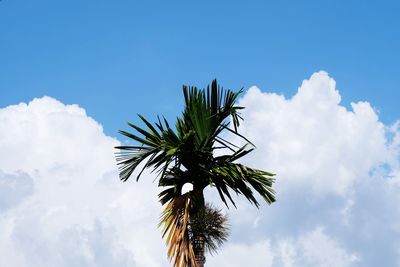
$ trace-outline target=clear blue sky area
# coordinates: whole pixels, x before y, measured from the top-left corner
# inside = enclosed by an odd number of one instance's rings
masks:
[[[235,89],[256,85],[265,91],[272,91],[292,96],[303,79],[307,78],[315,71],[326,70],[337,82],[344,103],[347,107],[351,101],[365,100],[371,102],[380,112],[381,119],[388,124],[400,118],[399,98],[400,94],[400,1],[208,1],[74,1],[35,1],[1,0],[0,8],[0,107],[46,95],[54,97],[65,103],[76,103],[85,108],[90,115],[103,124],[106,133],[117,137],[117,129],[124,128],[127,120],[137,122],[136,113],[141,113],[151,118],[157,114],[164,114],[171,119],[180,113],[182,107],[181,84],[204,86],[216,77],[225,87]]]

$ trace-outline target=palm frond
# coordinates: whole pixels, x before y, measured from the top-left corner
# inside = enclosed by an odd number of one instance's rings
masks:
[[[163,166],[168,166],[173,160],[173,153],[169,153],[179,147],[179,140],[174,131],[170,129],[168,125],[162,125],[162,123],[158,124],[158,130],[147,121],[143,116],[139,115],[140,119],[144,122],[148,129],[147,130],[139,127],[129,122],[128,125],[138,132],[140,135],[124,131],[118,131],[123,135],[139,143],[141,145],[131,146],[119,146],[114,147],[120,151],[116,153],[116,159],[119,166],[121,180],[125,181],[130,178],[135,169],[143,162],[145,162],[144,166],[137,176],[137,181],[145,168],[154,167],[156,170]]]
[[[166,237],[166,244],[168,247],[168,257],[171,261],[174,267],[197,267],[197,265],[194,251],[189,234],[189,220],[190,198],[190,193],[185,194],[174,198],[170,201],[161,215],[160,226],[163,228],[162,233],[163,238]]]
[[[199,144],[204,144],[208,147],[210,147],[214,141],[214,137],[220,133],[224,128],[220,128],[230,116],[232,119],[235,135],[237,132],[237,127],[239,126],[240,116],[238,111],[244,107],[235,106],[236,99],[243,91],[242,89],[237,92],[226,90],[219,86],[216,80],[213,80],[211,87],[201,90],[196,87],[183,86],[183,91],[185,99],[185,109],[182,115],[183,121],[192,129],[196,132],[197,142]]]
[[[224,162],[224,164],[220,164],[214,167],[209,173],[212,184],[216,187],[223,202],[228,206],[226,196],[235,207],[235,203],[231,196],[230,190],[236,193],[244,196],[253,204],[257,207],[259,207],[259,203],[255,197],[252,188],[261,195],[264,200],[269,204],[273,203],[275,200],[275,193],[272,187],[274,180],[274,174],[260,170],[247,167],[241,164],[229,162]]]

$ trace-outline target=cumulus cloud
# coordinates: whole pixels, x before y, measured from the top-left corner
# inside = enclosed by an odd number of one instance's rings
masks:
[[[349,253],[338,241],[327,235],[322,227],[318,227],[311,231],[303,233],[296,238],[281,238],[279,241],[273,242],[269,239],[265,240],[256,241],[249,243],[230,243],[225,248],[223,254],[217,256],[209,259],[209,266],[231,266],[236,267],[247,266],[280,267],[290,267],[301,266],[320,267],[337,266],[344,267],[349,266],[359,261],[359,257],[354,253]]]
[[[245,120],[240,128],[241,132],[257,145],[257,149],[242,162],[246,164],[268,170],[278,174],[275,187],[278,193],[278,201],[271,206],[256,210],[243,200],[239,202],[239,209],[228,211],[234,221],[232,240],[238,244],[245,244],[254,240],[266,240],[274,249],[264,249],[264,253],[273,255],[273,266],[397,266],[399,257],[397,247],[399,243],[399,224],[400,218],[399,205],[400,188],[398,184],[399,162],[399,122],[387,127],[380,121],[377,113],[368,102],[351,103],[351,109],[344,107],[334,80],[325,72],[318,72],[303,82],[294,96],[289,98],[273,93],[266,93],[255,87],[251,87],[240,101],[240,105],[246,107],[242,114]],[[282,247],[280,251],[275,247]],[[223,251],[221,257],[226,256]]]
[[[240,100],[240,105],[247,107],[242,114],[245,119],[239,130],[257,145],[257,149],[245,158],[243,163],[277,173],[276,191],[279,200],[271,206],[264,206],[258,210],[241,198],[237,199],[238,209],[226,210],[230,218],[232,234],[229,241],[217,256],[207,258],[207,266],[253,266],[258,267],[343,266],[397,266],[400,261],[400,206],[400,123],[383,125],[372,105],[367,102],[353,102],[350,108],[344,107],[334,80],[325,72],[318,72],[303,82],[294,96],[290,97],[267,92],[252,86]],[[146,174],[140,183],[129,181],[125,184],[118,181],[113,148],[119,141],[105,135],[100,124],[88,116],[83,108],[76,105],[66,105],[50,97],[45,97],[0,109],[0,256],[7,266],[126,266],[153,267],[168,266],[164,246],[157,225],[161,208],[157,200],[157,189],[150,174]],[[215,192],[207,188],[207,198],[221,205]]]
[[[0,171],[0,210],[4,211],[16,205],[23,200],[29,195],[33,192],[33,181],[27,174],[23,173],[10,174],[6,174]]]
[[[297,240],[291,240],[291,239],[280,241],[278,248],[277,265],[279,265],[279,260],[281,260],[282,266],[288,267],[293,266],[313,266],[317,267],[340,266],[344,267],[349,266],[359,260],[358,256],[355,254],[350,254],[336,241],[324,233],[324,229],[318,226],[315,230],[301,235]]]
[[[348,110],[340,104],[341,98],[334,81],[324,71],[312,75],[310,79],[303,82],[295,96],[286,100],[284,96],[271,93],[264,93],[256,87],[251,87],[242,100],[240,104],[248,108],[243,112],[246,119],[241,130],[251,138],[258,146],[258,153],[247,161],[273,170],[283,177],[279,182],[289,184],[283,186],[283,190],[289,187],[296,186],[311,187],[312,193],[324,195],[328,194],[345,195],[351,191],[354,183],[357,179],[366,177],[371,169],[386,160],[385,127],[379,120],[377,115],[368,102],[351,103],[352,110]]]
[[[272,266],[273,261],[273,257],[272,253],[266,253],[272,251],[271,245],[269,241],[262,240],[249,243],[235,243],[227,244],[224,250],[223,256],[217,256],[207,259],[207,266],[230,266],[234,267],[251,266],[263,266],[268,267]]]
[[[75,105],[65,105],[50,97],[42,97],[27,104],[23,103],[0,109],[0,256],[7,266],[157,266],[166,265],[164,249],[157,226],[159,208],[155,187],[149,180],[139,184],[119,183],[116,167],[113,147],[120,142],[103,134],[102,126],[86,114],[85,110]]]

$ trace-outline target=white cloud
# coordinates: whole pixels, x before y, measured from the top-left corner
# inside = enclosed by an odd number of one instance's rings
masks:
[[[148,180],[138,184],[130,182],[124,184],[118,181],[113,147],[119,142],[103,134],[101,125],[86,115],[83,109],[75,105],[65,105],[49,97],[44,97],[33,101],[0,109],[0,256],[7,266],[136,266],[156,267],[164,266],[166,262],[163,244],[157,227],[159,207],[155,185]]]
[[[25,199],[29,195],[33,192],[33,180],[26,174],[21,172],[14,174],[5,174],[0,171],[0,178],[1,176],[0,185],[0,210],[4,211],[16,205]]]
[[[288,263],[290,267],[290,263],[297,262],[297,266],[311,266],[320,267],[337,266],[346,267],[359,260],[358,256],[355,254],[350,254],[334,240],[325,234],[323,228],[319,227],[314,230],[299,237],[299,238],[296,242],[286,241],[283,246],[289,247],[293,246],[295,247],[288,250],[294,252],[295,250],[296,256],[291,255],[287,253],[282,254],[287,257],[283,262]],[[287,247],[285,251],[288,251]]]
[[[209,259],[209,266],[228,266],[239,267],[243,266],[266,267],[294,267],[298,266],[321,267],[327,267],[336,266],[344,267],[348,266],[359,261],[359,257],[355,254],[349,254],[338,242],[327,235],[322,227],[316,227],[313,231],[306,232],[295,238],[291,237],[287,238],[282,237],[278,242],[273,242],[269,239],[260,241],[254,240],[251,244],[238,242],[227,244],[223,253]]]
[[[228,210],[233,235],[217,256],[207,258],[207,266],[299,267],[304,266],[397,266],[400,261],[398,246],[400,242],[400,122],[388,127],[383,124],[370,104],[366,102],[352,103],[350,109],[343,106],[334,80],[323,71],[304,81],[296,94],[290,98],[272,93],[266,93],[255,87],[250,88],[239,102],[246,107],[242,114],[245,120],[239,130],[257,145],[257,149],[245,159],[244,163],[277,173],[278,201],[268,208],[265,204],[259,211],[239,197],[237,209]],[[138,184],[132,180],[125,184],[118,181],[113,148],[119,142],[105,135],[100,124],[88,116],[83,109],[75,105],[65,105],[49,97],[44,97],[33,101],[0,109],[0,256],[7,266],[127,266],[150,267],[168,266],[163,242],[157,225],[161,208],[158,203],[156,185],[151,182],[154,178],[146,174]],[[219,197],[207,190],[207,199],[217,201]]]
[[[234,243],[226,245],[224,249],[224,253],[211,257],[207,261],[207,266],[222,266],[241,267],[245,266],[264,267],[271,267],[273,262],[273,257],[271,245],[269,241],[264,241],[256,241],[250,244],[240,243]]]
[[[243,113],[245,120],[241,128],[242,132],[256,144],[258,149],[248,161],[272,170],[277,173],[283,178],[278,181],[278,186],[282,185],[283,190],[291,186],[311,187],[314,194],[335,194],[344,195],[349,193],[356,179],[368,176],[369,170],[376,165],[385,160],[386,153],[384,125],[379,121],[377,115],[368,103],[364,102],[352,103],[352,112],[340,105],[340,96],[335,86],[335,81],[324,72],[320,72],[312,75],[310,79],[303,82],[296,95],[289,99],[273,93],[263,93],[256,87],[251,87],[241,101],[241,105],[246,107]]]
[[[310,79],[304,81],[296,94],[290,98],[272,93],[266,93],[255,87],[250,88],[240,101],[240,105],[247,107],[242,113],[245,120],[239,130],[257,145],[257,149],[242,162],[246,164],[277,173],[277,182],[275,186],[278,193],[278,201],[269,207],[264,207],[260,210],[253,208],[244,200],[240,200],[238,210],[229,211],[234,223],[231,240],[238,244],[252,240],[267,240],[272,247],[280,247],[280,251],[273,248],[274,260],[273,266],[396,266],[398,255],[396,247],[400,240],[398,234],[400,215],[399,201],[400,191],[397,181],[399,170],[399,124],[387,127],[380,121],[374,109],[366,102],[351,103],[351,111],[339,103],[341,99],[334,80],[324,72],[319,72],[312,75]],[[250,223],[257,220],[256,225]]]

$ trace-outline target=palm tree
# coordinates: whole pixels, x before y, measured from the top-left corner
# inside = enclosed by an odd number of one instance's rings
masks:
[[[159,195],[159,200],[162,205],[167,204],[161,218],[160,224],[163,228],[163,234],[169,247],[168,255],[174,266],[203,267],[205,260],[204,252],[206,247],[210,251],[216,250],[227,236],[226,218],[218,211],[207,205],[205,201],[203,191],[209,185],[217,190],[222,201],[228,207],[230,203],[236,206],[232,196],[232,192],[242,195],[258,208],[259,203],[253,193],[254,189],[269,204],[275,201],[274,192],[272,188],[274,174],[242,165],[236,161],[249,153],[254,149],[254,145],[237,131],[241,118],[238,111],[244,108],[235,105],[238,96],[242,93],[242,89],[237,92],[222,89],[215,80],[205,89],[198,89],[194,87],[183,86],[185,105],[182,115],[178,117],[173,129],[166,119],[158,117],[158,121],[152,124],[142,116],[138,115],[147,129],[128,123],[136,132],[118,131],[123,135],[136,141],[139,145],[125,146],[118,146],[117,159],[119,166],[121,181],[127,181],[142,162],[142,166],[135,179],[138,181],[144,169],[148,168],[158,173],[158,185],[163,189]],[[223,131],[234,135],[244,140],[245,145],[239,147],[220,136]],[[187,183],[193,184],[193,190],[182,194],[182,186]],[[227,153],[220,155],[216,154],[217,149]],[[213,233],[210,229],[217,229],[218,234]],[[202,221],[198,218],[209,218]]]

